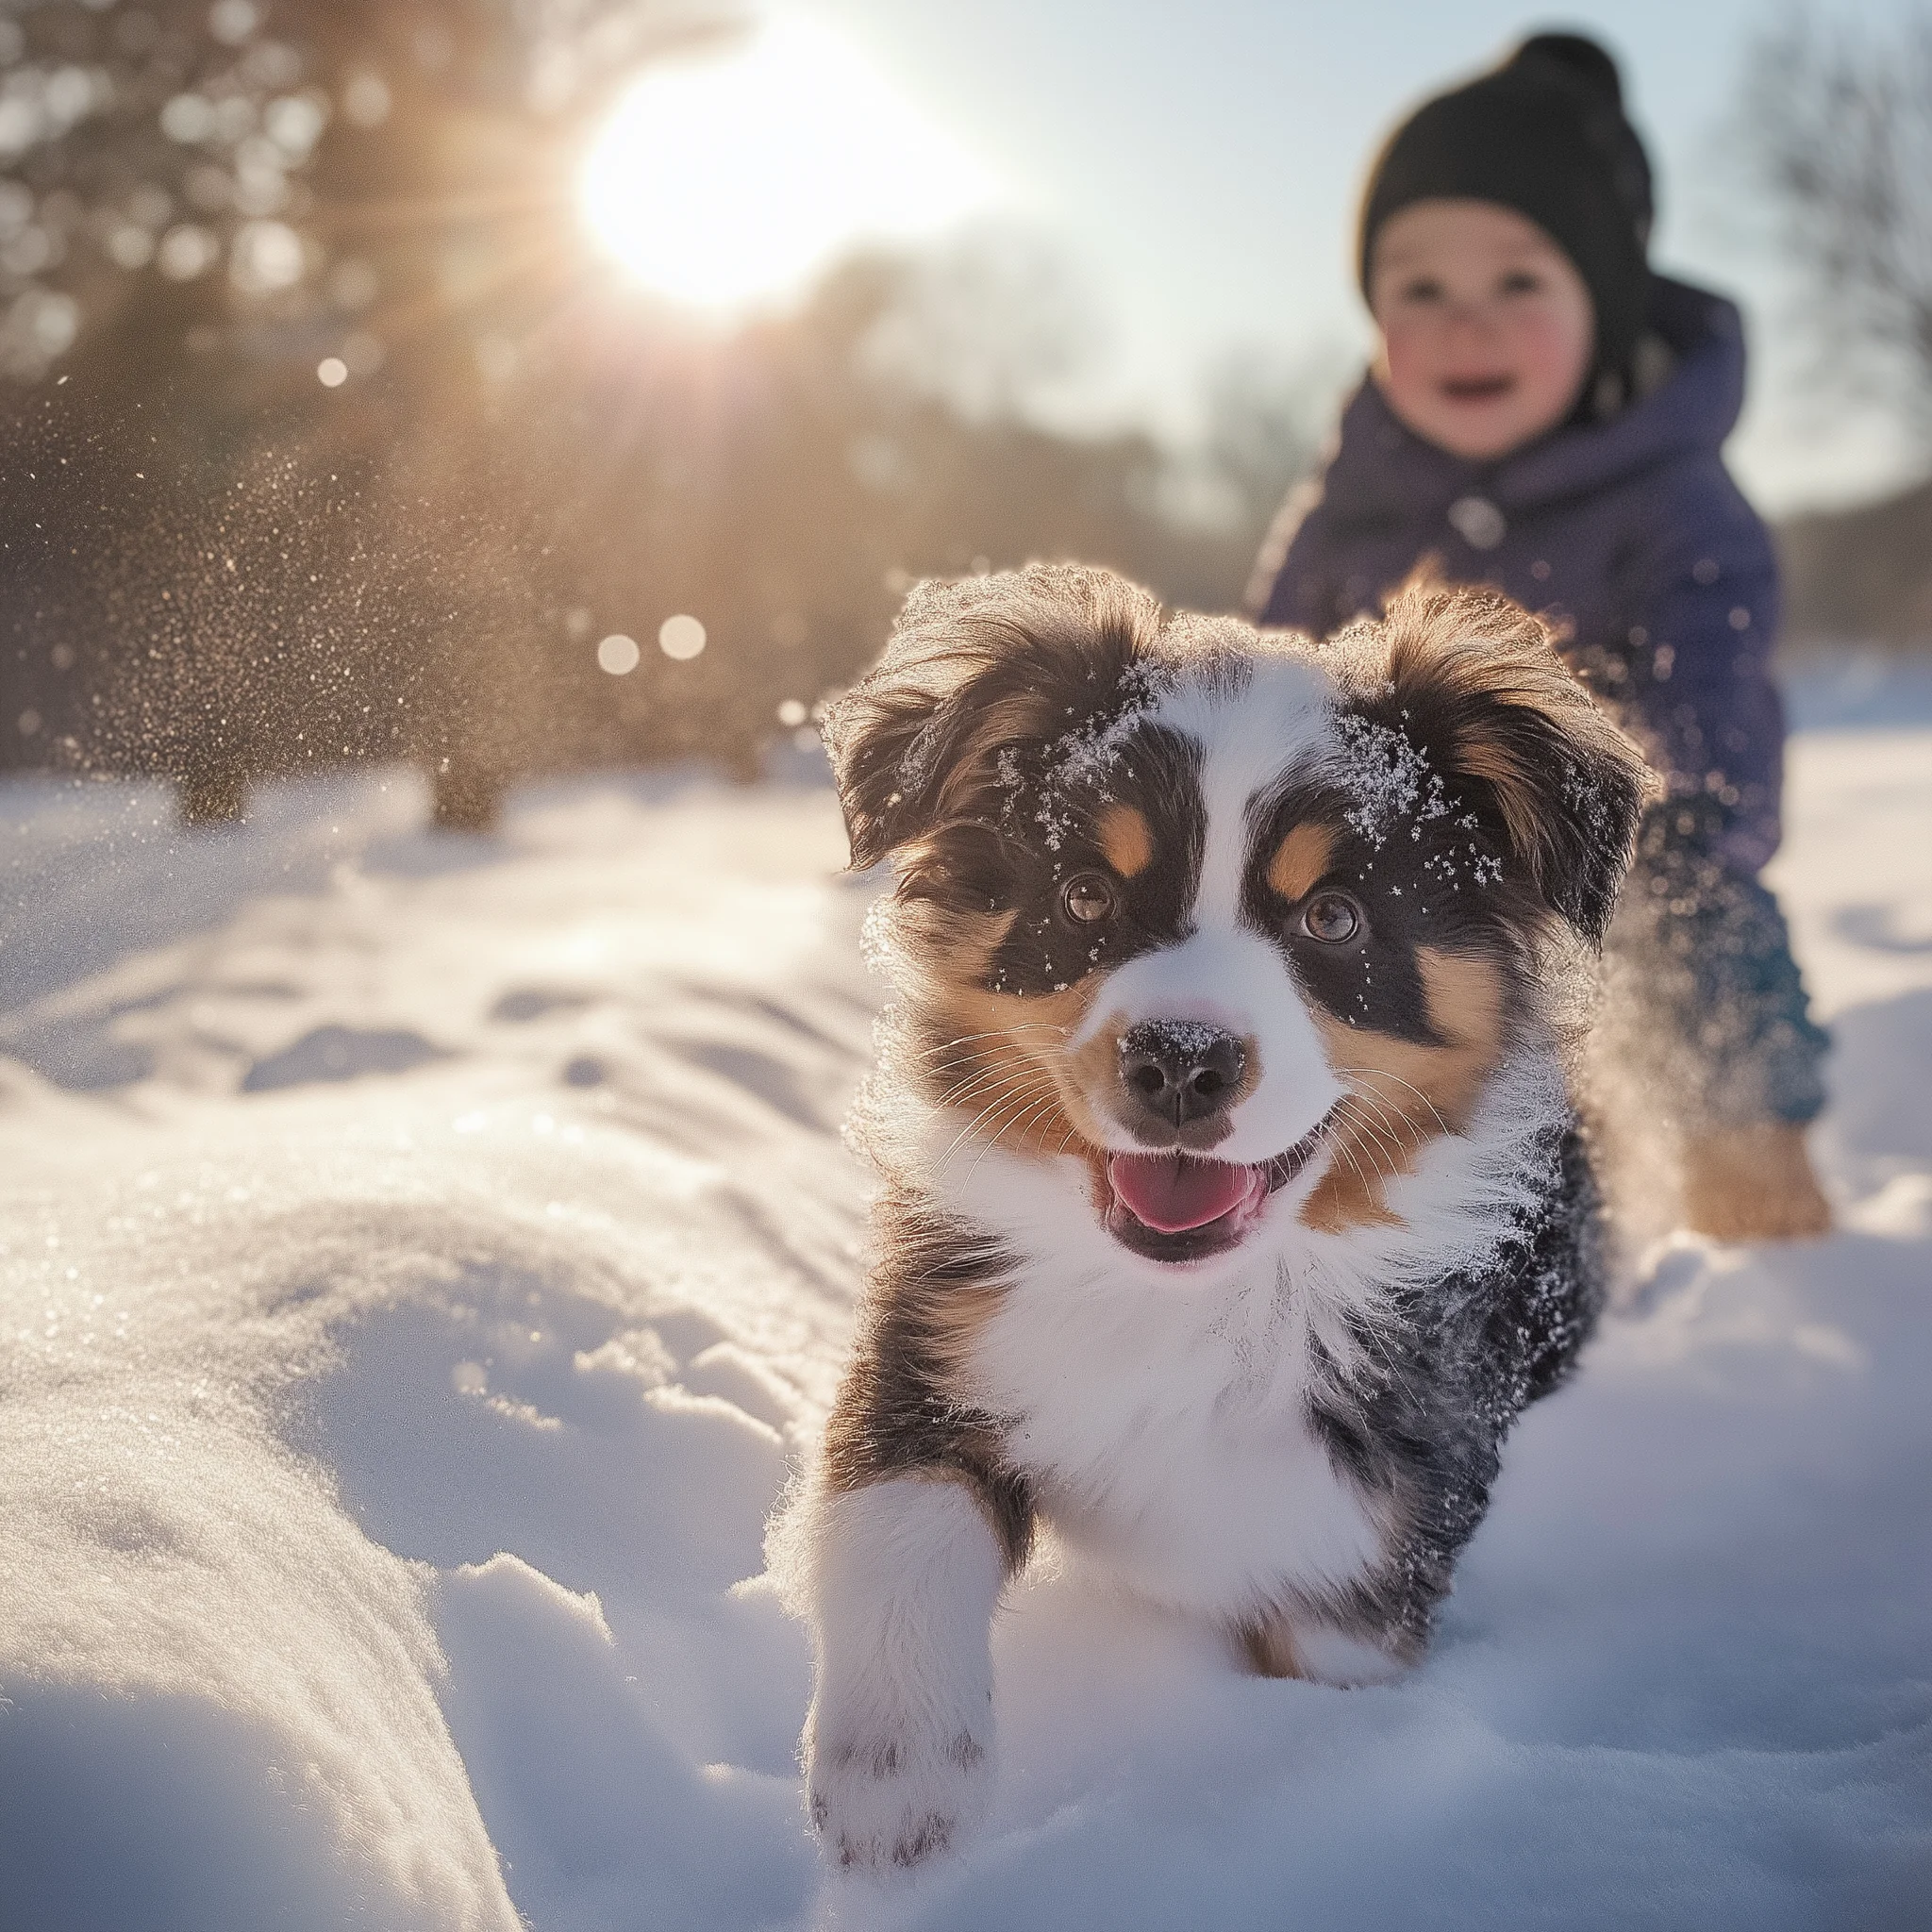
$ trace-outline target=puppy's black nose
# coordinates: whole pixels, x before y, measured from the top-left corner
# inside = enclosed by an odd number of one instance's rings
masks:
[[[1120,1042],[1122,1081],[1139,1107],[1175,1128],[1222,1111],[1232,1103],[1245,1067],[1245,1050],[1239,1037],[1201,1022],[1146,1022],[1132,1028]]]

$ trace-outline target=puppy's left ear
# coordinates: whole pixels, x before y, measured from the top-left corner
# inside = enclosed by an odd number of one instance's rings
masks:
[[[1603,939],[1632,857],[1641,813],[1659,789],[1638,746],[1606,716],[1557,655],[1547,625],[1498,591],[1414,580],[1391,596],[1381,631],[1387,646],[1386,683],[1369,711],[1424,751],[1450,788],[1497,828],[1542,902],[1595,944]]]

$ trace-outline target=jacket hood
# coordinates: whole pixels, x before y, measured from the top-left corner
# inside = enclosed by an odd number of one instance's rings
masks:
[[[1603,423],[1563,425],[1517,451],[1485,462],[1457,458],[1417,437],[1396,419],[1376,385],[1366,376],[1342,412],[1338,451],[1324,479],[1324,497],[1330,509],[1344,516],[1435,516],[1460,496],[1478,493],[1507,513],[1541,508],[1605,488],[1645,470],[1703,451],[1716,456],[1737,422],[1745,393],[1742,320],[1736,306],[1720,295],[1659,276],[1654,278],[1648,324],[1676,357],[1676,366],[1659,388]]]

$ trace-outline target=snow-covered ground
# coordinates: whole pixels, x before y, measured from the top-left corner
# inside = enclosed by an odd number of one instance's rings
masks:
[[[10,780],[0,798],[0,1924],[41,1932],[258,1932],[264,1927],[740,1928],[880,1916],[871,1898],[823,1891],[791,1758],[809,1683],[804,1641],[761,1578],[764,1519],[829,1397],[848,1327],[864,1186],[836,1130],[867,1050],[872,1003],[832,799],[819,787],[595,780],[525,795],[496,839],[429,836],[414,779],[367,772],[266,792],[246,827],[183,835],[158,788]],[[1351,1691],[1241,1678],[1205,1638],[1052,1574],[1024,1579],[997,1632],[1005,1783],[993,1830],[969,1859],[891,1901],[887,1918],[953,1928],[1913,1928],[1932,1921],[1932,731],[1835,730],[1793,744],[1792,840],[1777,872],[1840,1057],[1824,1153],[1843,1231],[1785,1251],[1671,1243],[1573,1385],[1526,1418],[1427,1665],[1394,1688]]]

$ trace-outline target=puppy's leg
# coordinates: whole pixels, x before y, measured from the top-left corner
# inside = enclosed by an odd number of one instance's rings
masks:
[[[958,1842],[985,1814],[992,1779],[991,1617],[1008,1569],[1008,1553],[968,1479],[936,1472],[890,1477],[821,1495],[814,1509],[807,1591],[819,1670],[803,1748],[811,1817],[831,1857],[847,1868],[908,1868]]]
[[[1241,1657],[1256,1675],[1277,1678],[1298,1678],[1306,1675],[1295,1649],[1292,1630],[1287,1619],[1278,1613],[1240,1626],[1235,1635]]]
[[[1363,1637],[1347,1633],[1333,1626],[1278,1611],[1240,1627],[1236,1635],[1242,1658],[1257,1675],[1305,1679],[1344,1688],[1387,1682],[1399,1675],[1414,1661]]]

